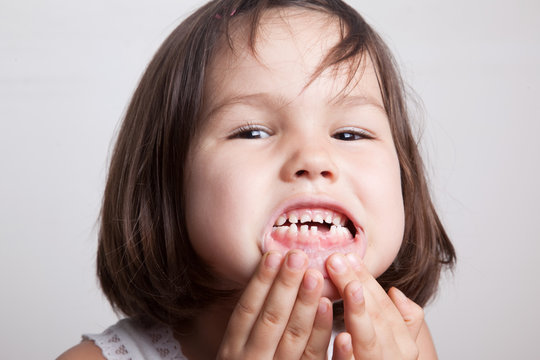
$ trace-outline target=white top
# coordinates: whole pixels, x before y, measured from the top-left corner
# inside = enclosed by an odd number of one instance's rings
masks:
[[[104,357],[109,360],[188,360],[182,353],[180,345],[173,335],[172,331],[167,326],[154,326],[146,328],[142,326],[134,320],[128,318],[119,321],[114,325],[110,327],[100,334],[87,334],[83,335],[83,339],[88,340],[93,340],[96,345],[101,349]]]
[[[180,345],[173,335],[173,332],[166,326],[158,325],[146,328],[142,326],[137,322],[130,318],[126,318],[113,325],[100,334],[84,334],[83,339],[88,340],[92,340],[102,351],[104,357],[109,360],[188,360],[182,353]],[[333,331],[328,352],[328,358],[332,358],[333,343],[337,333]]]

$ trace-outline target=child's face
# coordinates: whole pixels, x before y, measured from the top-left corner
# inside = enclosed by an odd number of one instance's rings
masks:
[[[357,85],[343,97],[336,96],[346,85],[348,67],[327,70],[305,89],[310,77],[329,49],[338,39],[338,27],[325,16],[314,12],[289,10],[267,12],[263,18],[256,45],[257,59],[249,50],[241,27],[235,33],[235,53],[226,46],[220,48],[211,65],[205,98],[205,124],[191,146],[186,183],[188,228],[190,239],[196,251],[224,281],[225,286],[246,284],[264,252],[271,250],[284,252],[294,248],[303,248],[310,258],[310,266],[326,274],[323,261],[334,251],[359,253],[374,276],[382,274],[395,258],[402,242],[404,223],[399,164],[373,65],[367,60],[356,76]],[[337,297],[329,280],[325,280],[324,296]]]

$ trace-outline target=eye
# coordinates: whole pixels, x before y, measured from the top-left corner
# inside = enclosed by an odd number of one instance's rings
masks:
[[[372,139],[375,137],[374,136],[365,130],[357,128],[344,128],[346,129],[341,129],[332,135],[332,137],[338,140],[345,141],[353,141],[365,139]]]
[[[228,138],[231,139],[262,139],[270,137],[271,135],[269,130],[261,126],[253,125],[245,125],[235,130]]]

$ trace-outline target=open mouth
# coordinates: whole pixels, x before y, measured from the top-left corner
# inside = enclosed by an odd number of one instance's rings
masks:
[[[320,270],[324,278],[328,278],[325,262],[332,253],[340,252],[344,254],[354,252],[363,258],[367,247],[366,236],[362,227],[343,212],[336,206],[331,205],[327,208],[322,204],[309,204],[305,202],[301,205],[298,204],[283,211],[266,231],[262,239],[262,252],[277,251],[284,255],[290,250],[299,249],[305,252],[309,259],[309,268]]]
[[[265,235],[265,244],[270,246],[267,250],[273,249],[277,250],[300,249],[309,255],[334,249],[340,249],[346,247],[354,242],[359,231],[348,217],[342,213],[333,210],[322,208],[302,208],[288,211],[278,216],[270,232]]]

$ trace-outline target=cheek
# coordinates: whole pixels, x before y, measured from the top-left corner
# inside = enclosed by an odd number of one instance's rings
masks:
[[[373,171],[365,175],[365,182],[364,205],[366,212],[367,226],[366,233],[368,244],[364,260],[371,273],[376,277],[380,275],[391,265],[398,253],[403,240],[404,226],[404,211],[399,164],[396,156],[389,155],[385,157],[379,158],[372,166]]]
[[[221,278],[230,280],[236,283],[246,282],[259,260],[261,254],[259,249],[254,225],[250,227],[249,214],[252,207],[250,203],[253,198],[253,187],[249,187],[246,180],[250,176],[238,176],[243,173],[231,162],[214,156],[210,158],[199,157],[194,159],[189,178],[186,182],[186,218],[189,237],[193,247],[197,253],[214,272]]]

